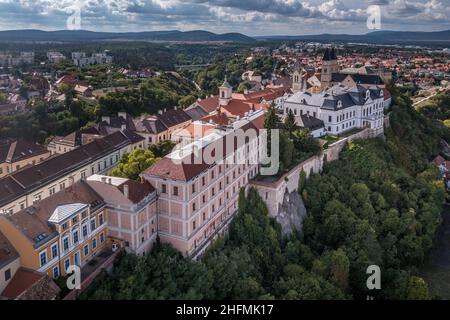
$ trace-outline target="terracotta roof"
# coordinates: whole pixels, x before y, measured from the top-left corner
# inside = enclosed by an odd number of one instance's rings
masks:
[[[439,166],[445,163],[445,159],[442,156],[438,155],[432,162],[435,166]]]
[[[210,116],[208,116],[201,118],[201,121],[209,123],[211,122],[218,125],[223,126],[229,125],[231,121],[226,115],[222,113],[218,113]]]
[[[24,268],[20,268],[16,273],[8,285],[3,292],[2,295],[8,299],[15,300],[50,300],[55,298],[60,293],[60,288],[45,274]]]
[[[215,165],[215,163],[224,159],[238,148],[237,142],[235,139],[233,147],[227,146],[227,135],[220,138],[208,145],[208,148],[202,148],[200,152],[187,155],[184,159],[175,161],[168,156],[164,158],[145,171],[143,175],[159,177],[164,179],[168,179],[184,181],[189,181],[211,167]],[[260,123],[260,120],[254,119],[255,123],[250,122],[241,128],[243,130],[253,129],[259,132],[257,127],[254,125]],[[205,163],[203,159],[213,157],[216,161],[213,163]],[[222,154],[215,154],[215,150],[220,150]],[[208,154],[211,150],[213,154]]]
[[[197,101],[197,105],[203,109],[203,110],[209,114],[215,112],[217,109],[219,105],[219,96],[214,96],[212,97],[211,97]]]
[[[115,202],[113,203],[137,204],[155,191],[154,187],[147,181],[139,182],[133,180],[121,178],[117,178],[109,177],[113,180],[112,183],[101,181],[102,177],[106,178],[108,181],[108,176],[92,176],[88,178],[87,184],[101,196],[106,203]],[[126,185],[128,185],[128,197],[125,196],[124,190]]]
[[[48,222],[53,213],[59,206],[69,204],[80,203],[89,205],[93,208],[98,208],[104,203],[102,198],[84,181],[79,181],[73,185],[49,197],[37,202],[30,207],[22,210],[14,214],[4,216],[8,221],[24,235],[28,238],[31,243],[37,248],[41,246],[53,238],[57,233],[55,226]]]
[[[13,246],[2,232],[0,232],[0,269],[2,268],[11,262],[19,258],[19,255]]]

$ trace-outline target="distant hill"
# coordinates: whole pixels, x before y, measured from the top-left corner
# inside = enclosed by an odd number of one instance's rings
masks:
[[[450,43],[450,30],[444,30],[446,31],[430,32],[406,31],[377,31],[362,35],[334,34],[305,35],[301,36],[279,36],[257,37],[257,39],[278,40],[318,41],[351,42],[361,43],[365,42],[370,43],[387,43],[391,44],[396,43],[400,44],[409,43],[433,43],[437,42],[446,43]]]
[[[81,30],[71,31],[67,30],[55,31],[27,30],[11,30],[7,31],[0,31],[0,41],[17,42],[68,42],[91,41],[122,40],[160,41],[183,42],[236,42],[245,43],[254,42],[257,40],[239,33],[216,34],[211,32],[199,30],[189,31],[184,32],[175,30],[171,31],[135,32],[122,33],[102,32],[96,32]]]

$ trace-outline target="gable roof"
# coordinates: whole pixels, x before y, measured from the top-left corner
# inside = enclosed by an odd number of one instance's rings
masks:
[[[14,247],[9,241],[4,234],[0,231],[0,269],[7,265],[18,258],[19,258],[19,254],[18,253]]]
[[[72,209],[84,207],[91,207],[93,211],[105,205],[103,200],[85,181],[79,181],[73,185],[49,197],[35,203],[29,207],[11,215],[4,215],[4,218],[8,220],[11,224],[25,236],[35,248],[38,248],[52,239],[57,235],[55,224],[64,220],[56,221],[56,218],[68,218],[70,213],[75,213]]]
[[[54,223],[59,224],[69,218],[76,213],[88,207],[88,204],[78,203],[70,203],[72,204],[67,204],[58,206],[53,212],[48,221]]]
[[[61,291],[54,281],[50,279],[47,275],[33,270],[28,269],[21,267],[16,273],[1,295],[11,300],[53,300]]]
[[[126,135],[122,130],[107,136],[99,139],[68,152],[48,159],[38,164],[15,172],[10,175],[0,179],[0,207],[14,200],[64,176],[103,157],[129,145],[132,143],[131,138],[135,138],[144,139],[140,136],[129,132]]]

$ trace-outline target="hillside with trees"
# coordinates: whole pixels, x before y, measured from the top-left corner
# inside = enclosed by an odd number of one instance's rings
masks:
[[[340,160],[326,164],[323,173],[313,175],[307,180],[301,179],[299,191],[304,199],[309,213],[302,232],[286,237],[282,236],[280,225],[268,216],[267,207],[254,189],[250,189],[248,195],[241,189],[238,214],[231,225],[228,236],[215,243],[200,262],[184,258],[172,248],[158,243],[154,251],[147,257],[125,255],[119,259],[111,275],[103,274],[92,288],[83,298],[94,299],[366,299],[367,294],[380,299],[432,299],[426,283],[419,275],[418,270],[432,245],[434,235],[441,221],[440,214],[445,195],[444,188],[436,169],[426,163],[438,151],[442,132],[434,127],[429,119],[413,109],[407,97],[397,95],[391,116],[392,127],[386,131],[386,141],[380,138],[351,143],[343,152]],[[378,265],[382,271],[382,291],[368,292],[366,268],[371,265]],[[410,154],[406,162],[405,152]]]

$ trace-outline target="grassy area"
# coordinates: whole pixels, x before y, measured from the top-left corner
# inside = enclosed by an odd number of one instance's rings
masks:
[[[442,215],[443,217],[443,223],[439,230],[435,240],[434,245],[427,262],[421,269],[421,274],[429,286],[430,293],[434,296],[449,300],[450,300],[450,221],[450,206],[446,206]]]

